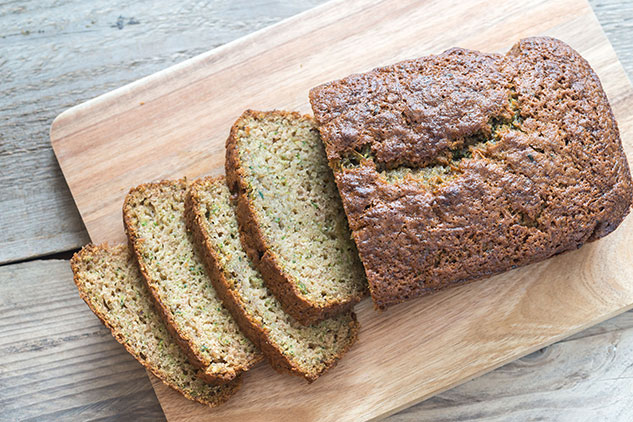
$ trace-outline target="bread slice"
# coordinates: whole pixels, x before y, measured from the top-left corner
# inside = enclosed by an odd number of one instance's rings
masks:
[[[353,313],[347,312],[309,326],[301,324],[284,312],[280,303],[266,287],[258,271],[252,264],[241,244],[236,216],[224,178],[220,177],[196,181],[190,187],[187,197],[187,222],[204,254],[208,270],[217,292],[240,325],[243,331],[265,354],[274,368],[282,372],[287,372],[302,376],[309,381],[314,381],[326,370],[334,365],[356,340],[359,326]]]
[[[185,179],[142,185],[131,190],[126,198],[123,211],[125,226],[132,249],[140,265],[141,272],[167,323],[194,365],[204,368],[205,380],[219,384],[231,380],[257,363],[263,357],[254,345],[242,334],[233,318],[217,296],[204,269],[203,263],[195,252],[193,238],[186,228],[184,209],[184,202],[187,185]]]
[[[227,142],[226,174],[230,190],[238,195],[237,215],[246,250],[261,272],[268,286],[278,298],[287,312],[303,324],[310,324],[351,309],[367,292],[367,285],[362,266],[348,228],[344,211],[315,125],[309,117],[282,111],[266,112],[246,111],[234,124]]]
[[[74,275],[74,281],[81,297],[95,314],[111,331],[115,339],[124,346],[129,353],[163,382],[189,399],[214,407],[227,401],[242,386],[240,377],[223,386],[210,386],[196,376],[197,369],[189,363],[186,356],[168,331],[152,303],[151,294],[144,283],[133,257],[125,245],[112,247],[88,245],[72,257],[71,264]]]

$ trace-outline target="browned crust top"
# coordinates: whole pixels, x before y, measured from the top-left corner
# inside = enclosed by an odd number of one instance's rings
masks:
[[[561,41],[546,36],[520,40],[505,56],[455,48],[438,55],[409,60],[318,86],[310,91],[310,99],[359,252],[367,273],[373,300],[377,306],[384,307],[440,288],[498,273],[576,248],[613,231],[629,211],[632,194],[631,177],[613,114],[597,75],[578,53]]]

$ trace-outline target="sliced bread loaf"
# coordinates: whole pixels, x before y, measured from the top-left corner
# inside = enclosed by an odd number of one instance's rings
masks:
[[[237,214],[243,242],[248,254],[258,267],[268,286],[278,298],[287,312],[303,324],[311,324],[350,309],[368,292],[364,271],[349,231],[343,207],[316,127],[310,118],[296,113],[246,111],[233,126],[227,142],[226,174],[230,190],[238,195]]]
[[[196,376],[197,369],[189,363],[186,356],[170,334],[153,305],[151,295],[143,281],[133,257],[125,245],[111,247],[88,245],[72,257],[71,264],[74,275],[74,281],[82,298],[96,315],[111,331],[115,339],[124,346],[130,354],[168,386],[180,392],[188,398],[213,407],[222,404],[232,396],[241,386],[240,378],[221,386],[210,386]]]
[[[564,42],[547,37],[521,39],[504,55],[454,48],[437,55],[405,61],[321,85],[310,91],[310,99],[358,248],[368,276],[373,302],[380,308],[542,260],[569,250],[574,250],[615,230],[629,212],[633,197],[633,183],[616,122],[600,80],[585,59]]]
[[[205,272],[203,263],[195,252],[192,237],[185,225],[184,202],[187,185],[186,181],[180,180],[141,185],[131,190],[126,198],[123,211],[125,226],[132,249],[140,265],[140,270],[168,325],[194,364],[204,368],[205,379],[210,382],[220,383],[229,381],[261,360],[262,356],[255,346],[242,334],[233,318],[217,296]]]
[[[218,293],[237,321],[245,334],[261,349],[275,369],[296,374],[313,381],[329,368],[349,349],[356,339],[359,326],[353,313],[347,312],[306,327],[284,312],[280,303],[266,287],[258,271],[252,264],[241,244],[237,220],[229,191],[223,178],[211,178],[194,182],[190,187],[186,204],[188,224],[203,252],[210,276]]]

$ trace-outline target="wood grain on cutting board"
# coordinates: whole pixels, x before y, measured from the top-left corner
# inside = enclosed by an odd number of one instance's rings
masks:
[[[247,108],[264,110],[276,108],[308,111],[307,90],[318,83],[407,58],[440,52],[454,46],[503,52],[521,37],[544,34],[560,38],[583,54],[598,73],[613,106],[628,157],[633,151],[633,90],[588,4],[581,0],[507,2],[503,1],[335,1],[66,111],[56,119],[51,130],[52,144],[92,241],[124,241],[120,205],[129,187],[152,180],[223,173],[224,143],[232,122]],[[273,420],[285,417],[300,420],[361,420],[382,417],[633,307],[632,224],[630,217],[612,235],[573,252],[499,276],[400,305],[383,313],[376,313],[368,300],[356,307],[362,327],[359,342],[337,367],[310,386],[300,379],[277,374],[263,364],[246,374],[243,390],[226,405],[212,410],[188,401],[157,382],[153,383],[169,420]]]

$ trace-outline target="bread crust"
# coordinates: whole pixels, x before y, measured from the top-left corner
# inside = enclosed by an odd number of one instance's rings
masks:
[[[381,309],[415,297],[542,260],[604,236],[614,230],[628,213],[633,192],[629,168],[613,114],[597,75],[578,53],[561,41],[546,36],[520,40],[505,56],[455,48],[436,56],[421,57],[321,85],[310,90],[310,100],[357,247],[366,270],[373,302]]]
[[[350,329],[352,333],[346,346],[327,366],[317,373],[309,374],[303,372],[285,357],[281,350],[274,344],[268,341],[266,332],[246,311],[239,296],[232,291],[218,263],[219,261],[210,239],[204,229],[204,221],[200,211],[200,199],[194,194],[195,190],[190,188],[187,193],[185,204],[187,224],[194,237],[202,255],[213,285],[224,304],[229,310],[244,333],[262,352],[267,358],[272,367],[280,373],[287,373],[301,376],[309,382],[315,381],[322,373],[336,365],[338,361],[351,347],[357,339],[359,326],[355,314],[351,312],[352,318]],[[225,182],[223,175],[196,181],[192,184],[201,184],[207,182]]]
[[[79,274],[78,262],[86,254],[90,255],[95,251],[107,249],[107,244],[98,245],[88,244],[78,252],[74,254],[70,262],[71,268],[73,272],[73,280],[78,289],[79,295],[97,317],[110,331],[115,340],[119,343],[142,365],[166,385],[184,395],[187,399],[192,400],[211,407],[215,407],[224,403],[238,391],[242,385],[242,381],[241,377],[236,377],[230,381],[219,386],[221,393],[216,396],[214,396],[215,400],[209,401],[193,396],[165,378],[162,373],[149,362],[141,356],[125,341],[125,337],[110,323],[107,317],[94,307],[85,291],[82,289]],[[157,311],[158,309],[154,303],[154,307]]]
[[[226,142],[226,159],[225,163],[226,179],[229,189],[237,198],[237,216],[242,244],[249,257],[259,270],[267,286],[278,299],[287,313],[304,325],[310,325],[352,309],[354,305],[362,299],[365,295],[358,294],[345,301],[332,301],[326,306],[320,306],[310,302],[304,298],[297,286],[283,269],[278,257],[273,254],[261,228],[257,214],[247,192],[247,183],[237,148],[237,134],[239,122],[244,119],[250,117],[256,118],[268,115],[313,120],[310,116],[300,114],[296,112],[289,112],[276,110],[271,112],[262,112],[251,110],[246,110],[231,128],[230,134]]]
[[[176,324],[169,313],[168,308],[161,300],[142,255],[140,249],[140,245],[143,241],[131,221],[129,200],[130,201],[132,192],[143,192],[154,186],[170,186],[174,184],[178,184],[186,187],[188,183],[186,179],[180,179],[176,181],[164,180],[159,182],[142,184],[136,187],[132,188],[126,197],[123,207],[123,221],[130,249],[135,257],[140,269],[142,275],[153,297],[155,306],[165,322],[168,329],[174,338],[178,343],[189,359],[192,365],[201,369],[198,375],[207,382],[216,385],[227,383],[239,376],[242,372],[246,371],[259,362],[261,359],[251,362],[250,366],[238,368],[234,371],[228,371],[220,373],[216,372],[211,372],[207,367],[204,357],[197,353],[195,345],[190,337],[176,329]]]

